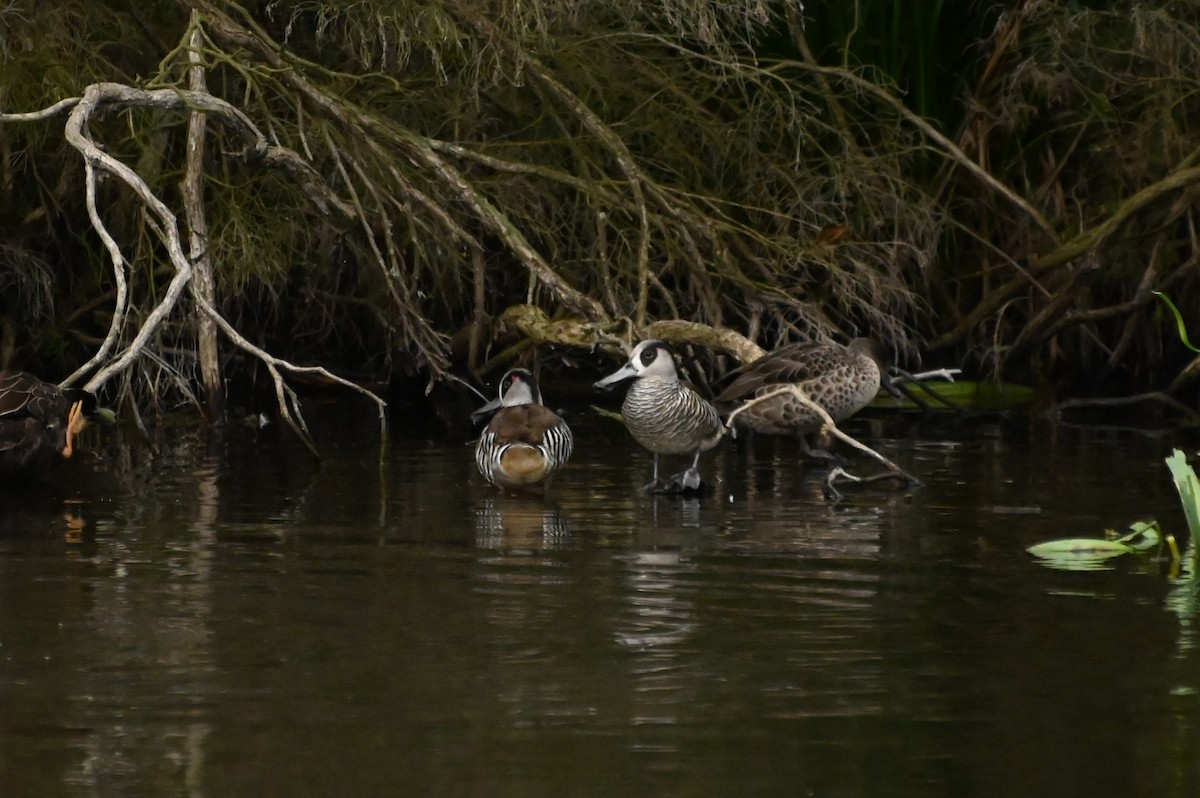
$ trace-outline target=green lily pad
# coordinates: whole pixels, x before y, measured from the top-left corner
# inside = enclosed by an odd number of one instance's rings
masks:
[[[1106,562],[1115,557],[1135,552],[1133,548],[1125,544],[1109,540],[1089,538],[1071,538],[1050,541],[1029,547],[1027,551],[1039,558],[1044,566],[1064,570],[1099,570],[1105,567]]]
[[[1092,538],[1069,538],[1044,542],[1028,547],[1027,551],[1036,556],[1048,559],[1092,559],[1101,560],[1133,552],[1137,550],[1126,544],[1116,541]]]
[[[1096,570],[1102,568],[1107,560],[1126,554],[1135,553],[1156,547],[1162,542],[1162,532],[1159,524],[1155,519],[1131,522],[1126,533],[1120,537],[1094,538],[1068,538],[1049,541],[1028,547],[1026,551],[1042,559],[1044,565],[1067,570]],[[1116,534],[1109,530],[1110,535]]]

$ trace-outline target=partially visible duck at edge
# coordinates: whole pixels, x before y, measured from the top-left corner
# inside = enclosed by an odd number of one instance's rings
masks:
[[[57,463],[72,456],[76,448],[75,439],[97,411],[96,397],[89,392],[78,389],[61,388],[22,371],[0,370],[0,482],[20,477],[42,475]]]
[[[670,345],[660,340],[641,341],[633,350],[628,361],[617,371],[595,383],[595,387],[606,388],[628,379],[633,379],[622,406],[623,422],[636,441],[654,455],[653,479],[643,490],[661,492],[694,491],[702,487],[698,466],[701,454],[717,445],[723,434],[723,426],[715,407],[692,388],[680,381]],[[694,457],[689,468],[664,483],[659,476],[659,454],[690,454]]]
[[[531,372],[520,367],[507,372],[500,381],[498,397],[473,413],[471,418],[477,421],[491,412],[496,411],[479,438],[475,451],[477,468],[488,482],[501,488],[527,488],[548,483],[553,474],[564,466],[574,450],[571,429],[562,418],[544,406],[537,380]]]
[[[881,387],[895,394],[879,345],[870,338],[856,338],[847,345],[802,343],[785,345],[730,373],[727,377],[730,381],[717,397],[716,402],[730,412],[756,398],[789,386],[797,386],[837,422],[851,417],[872,401]],[[826,450],[810,448],[806,436],[821,429],[824,420],[789,391],[752,405],[735,417],[733,425],[765,434],[798,436],[803,452],[810,456],[836,460],[836,456]]]

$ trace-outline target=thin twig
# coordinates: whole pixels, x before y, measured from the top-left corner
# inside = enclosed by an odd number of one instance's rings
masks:
[[[1165,405],[1179,412],[1185,416],[1192,422],[1200,421],[1200,413],[1182,402],[1162,391],[1156,391],[1121,397],[1116,397],[1066,400],[1048,408],[1045,412],[1046,417],[1057,417],[1065,410],[1083,408],[1110,407],[1119,407],[1147,403],[1157,403]],[[1200,358],[1195,362],[1200,363]]]

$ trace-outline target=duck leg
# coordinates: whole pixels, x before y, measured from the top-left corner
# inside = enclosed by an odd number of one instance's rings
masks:
[[[647,493],[661,491],[663,486],[659,478],[659,456],[656,451],[653,455],[653,477],[651,482],[642,487],[642,491]]]
[[[693,461],[690,467],[684,471],[672,477],[672,483],[678,490],[693,491],[700,489],[701,481],[698,465],[701,452],[697,451],[694,456]]]

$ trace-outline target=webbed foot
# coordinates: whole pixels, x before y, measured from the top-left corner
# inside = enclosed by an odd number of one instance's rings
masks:
[[[693,466],[684,471],[671,477],[671,481],[682,491],[694,491],[700,488],[702,481],[698,469]]]

